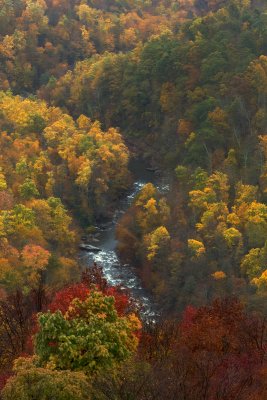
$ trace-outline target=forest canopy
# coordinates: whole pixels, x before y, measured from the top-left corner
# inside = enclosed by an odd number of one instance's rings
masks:
[[[4,400],[36,398],[42,400],[158,400],[174,398],[178,400],[264,400],[267,395],[266,379],[267,213],[267,4],[262,0],[0,0],[0,398]],[[100,265],[83,266],[79,249],[97,251],[101,235],[113,221],[117,228],[112,239],[118,256],[112,265],[132,272],[156,309],[153,320],[147,320],[143,305],[127,289],[109,281]],[[133,193],[133,160],[151,174],[151,181],[141,182]]]

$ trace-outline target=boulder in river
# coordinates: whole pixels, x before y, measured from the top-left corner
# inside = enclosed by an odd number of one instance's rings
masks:
[[[95,246],[88,244],[81,243],[79,246],[80,249],[85,251],[92,252],[97,252],[101,251],[101,249]]]
[[[108,229],[112,226],[113,222],[114,221],[110,221],[105,223],[100,223],[98,226],[101,231],[107,230]]]

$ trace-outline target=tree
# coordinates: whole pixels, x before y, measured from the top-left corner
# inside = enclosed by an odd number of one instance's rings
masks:
[[[246,254],[242,260],[241,265],[241,271],[248,276],[249,279],[252,280],[259,277],[264,272],[266,264],[266,249],[267,251],[266,244],[262,249],[258,248],[254,248],[250,250],[248,254]]]
[[[10,373],[13,361],[16,358],[23,354],[32,354],[32,347],[30,338],[33,331],[35,318],[35,313],[46,307],[48,300],[48,295],[43,286],[33,290],[26,294],[20,289],[15,290],[17,291],[5,296],[6,297],[0,300],[0,352],[1,356],[0,365],[0,371]]]
[[[28,359],[20,358],[16,360],[14,368],[15,376],[9,379],[5,387],[1,393],[3,400],[10,400],[16,398],[23,400],[33,399],[44,400],[71,400],[90,400],[90,395],[91,387],[86,377],[82,372],[60,371],[36,367],[32,359]]]
[[[22,274],[24,275],[25,283],[27,282],[31,288],[37,287],[40,281],[42,271],[44,271],[48,265],[49,260],[51,253],[39,246],[33,245],[26,245],[23,249],[21,255],[24,268]]]
[[[267,270],[264,270],[261,275],[257,278],[252,279],[252,281],[251,281],[257,288],[259,292],[261,292],[266,293],[267,289]]]
[[[28,200],[32,198],[33,197],[38,197],[40,194],[34,182],[30,179],[26,179],[24,183],[19,187],[19,191],[20,195],[24,200]]]
[[[148,260],[152,260],[158,256],[160,258],[161,254],[166,252],[166,248],[169,243],[170,239],[170,236],[168,231],[165,226],[161,226],[156,229],[150,234],[145,237],[145,242],[147,242],[147,256]]]
[[[188,248],[193,257],[197,257],[197,258],[204,254],[206,250],[204,244],[201,242],[197,240],[193,239],[189,239],[188,242]]]
[[[2,191],[6,189],[7,189],[7,185],[5,177],[3,173],[2,172],[2,168],[0,168],[0,191]]]
[[[12,290],[21,288],[25,291],[29,291],[39,286],[42,279],[42,273],[48,265],[49,259],[51,255],[50,252],[37,245],[25,245],[20,254],[15,249],[10,246],[8,247],[9,253],[6,258],[2,258],[0,262],[1,267],[0,272],[0,279],[6,289]]]
[[[77,299],[81,301],[85,301],[88,296],[90,292],[89,288],[88,287],[85,283],[77,283],[77,284],[70,286],[67,287],[57,292],[56,293],[51,303],[49,304],[48,309],[51,313],[55,313],[55,312],[59,311],[64,315],[66,314],[70,306],[74,299]]]
[[[60,198],[50,197],[46,200],[42,199],[34,199],[29,203],[33,212],[35,213],[36,217],[36,223],[43,233],[44,238],[50,243],[54,246],[61,250],[64,250],[64,254],[70,254],[73,249],[73,245],[75,242],[75,233],[70,227],[72,220],[62,202]]]
[[[103,272],[101,267],[94,265],[94,266],[86,269],[82,274],[82,278],[80,283],[70,284],[55,293],[51,303],[48,305],[48,310],[53,313],[60,310],[65,315],[73,300],[77,299],[84,302],[92,290],[97,289],[107,296],[112,296],[115,302],[114,304],[119,316],[126,315],[135,310],[135,308],[128,293],[119,286],[110,286],[104,277]]]
[[[250,247],[260,247],[264,245],[266,239],[267,231],[267,205],[253,201],[248,208],[245,217],[245,231],[248,237]]]
[[[35,349],[36,353],[40,359],[40,365],[45,366],[53,365],[55,369],[69,369],[75,371],[84,371],[87,375],[104,369],[112,367],[131,356],[136,349],[138,340],[134,332],[140,329],[140,322],[136,316],[132,314],[123,317],[119,317],[114,304],[114,298],[110,296],[106,296],[97,291],[91,291],[84,301],[77,299],[70,304],[68,311],[64,314],[60,311],[43,313],[38,316],[39,330],[35,339]]]

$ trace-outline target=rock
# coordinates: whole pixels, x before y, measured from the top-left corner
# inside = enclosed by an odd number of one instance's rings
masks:
[[[103,223],[99,224],[99,230],[103,231],[109,229],[112,224],[112,220],[111,222]]]
[[[130,267],[130,264],[123,264],[123,267]]]
[[[88,244],[81,243],[79,246],[80,249],[85,251],[92,252],[97,252],[101,251],[101,249],[95,246]]]

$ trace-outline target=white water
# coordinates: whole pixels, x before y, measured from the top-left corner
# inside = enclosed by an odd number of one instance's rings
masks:
[[[146,179],[136,181],[133,185],[131,193],[122,200],[120,201],[119,208],[114,214],[113,220],[105,228],[100,231],[96,242],[92,243],[103,250],[97,253],[82,253],[80,257],[83,264],[89,267],[95,262],[96,263],[103,268],[104,275],[110,285],[119,285],[130,290],[131,295],[139,306],[141,314],[144,317],[154,318],[157,314],[156,307],[153,303],[150,295],[142,286],[140,279],[137,277],[135,269],[129,265],[121,265],[116,252],[117,241],[115,236],[116,226],[120,217],[130,206],[137,193],[141,190],[146,183],[155,179],[152,173],[143,173]],[[162,192],[169,191],[169,187],[166,183],[156,187]]]

